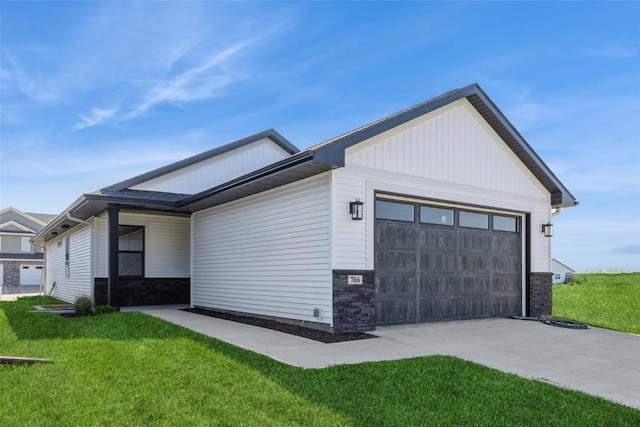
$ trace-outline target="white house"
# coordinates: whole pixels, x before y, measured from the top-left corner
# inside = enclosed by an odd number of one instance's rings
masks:
[[[23,292],[38,292],[42,281],[44,265],[44,255],[41,247],[32,245],[30,241],[55,215],[32,213],[26,213],[14,207],[8,207],[0,210],[0,294],[13,294]]]
[[[337,333],[371,330],[380,325],[501,316],[550,314],[551,306],[550,232],[550,210],[577,205],[577,201],[476,83],[412,107],[300,152],[277,132],[269,130],[82,196],[37,235],[34,241],[46,243],[46,284],[56,297],[69,302],[82,293],[93,297],[96,302],[120,306],[175,303],[277,319]]]
[[[553,275],[553,280],[551,281],[555,284],[562,283],[568,283],[573,282],[575,271],[569,267],[553,258],[551,261],[551,267]]]

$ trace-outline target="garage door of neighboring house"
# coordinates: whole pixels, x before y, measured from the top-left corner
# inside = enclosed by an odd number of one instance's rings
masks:
[[[29,265],[20,265],[20,286],[31,286],[40,285],[41,283],[43,269],[41,266]]]
[[[376,325],[385,325],[416,323],[432,321],[522,315],[522,244],[520,216],[447,206],[385,200],[377,200],[375,234],[376,308]]]

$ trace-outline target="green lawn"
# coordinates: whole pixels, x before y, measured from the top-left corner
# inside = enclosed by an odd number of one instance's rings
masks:
[[[0,426],[201,426],[224,425],[230,426],[349,425],[375,426],[452,425],[522,426],[527,425],[640,425],[640,411],[617,405],[601,399],[524,379],[450,357],[438,356],[399,361],[340,366],[316,370],[305,370],[284,365],[268,358],[192,332],[140,313],[117,313],[85,318],[64,318],[50,313],[28,313],[32,305],[51,303],[55,300],[39,297],[0,303],[0,352],[4,355],[52,358],[57,363],[20,367],[0,366]]]
[[[553,285],[553,316],[568,318],[596,326],[627,332],[640,334],[640,273],[624,273],[620,274],[577,274],[573,284]]]

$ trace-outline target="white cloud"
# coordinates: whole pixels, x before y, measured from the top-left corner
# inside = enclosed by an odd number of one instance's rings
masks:
[[[233,76],[229,73],[225,73],[219,68],[223,63],[231,58],[249,44],[248,42],[241,42],[212,55],[202,64],[156,84],[149,90],[142,100],[131,112],[126,115],[127,119],[135,118],[157,105],[187,102],[211,98],[219,95],[219,90],[242,77],[237,75]]]
[[[78,114],[79,118],[82,120],[74,125],[74,129],[78,130],[98,125],[103,123],[113,117],[117,113],[118,109],[105,109],[93,108],[90,115]]]

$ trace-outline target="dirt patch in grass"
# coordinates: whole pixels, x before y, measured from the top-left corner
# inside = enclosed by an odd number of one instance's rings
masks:
[[[361,333],[333,334],[296,325],[287,324],[271,320],[263,319],[247,316],[241,316],[207,309],[197,308],[185,308],[183,311],[222,319],[251,325],[261,327],[326,343],[332,343],[374,338],[378,338],[374,335]]]

